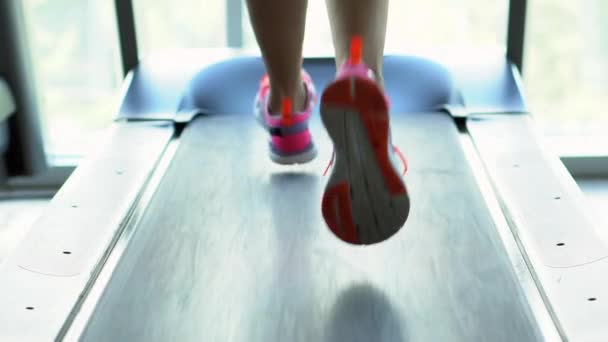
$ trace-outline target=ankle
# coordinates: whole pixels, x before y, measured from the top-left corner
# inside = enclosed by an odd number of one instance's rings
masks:
[[[303,82],[300,82],[300,86],[295,88],[297,90],[290,92],[282,91],[279,89],[271,89],[268,105],[269,105],[269,112],[274,115],[281,113],[281,108],[283,99],[287,97],[291,99],[293,103],[293,108],[294,112],[299,112],[303,111],[307,109],[308,100],[308,96],[306,88]]]
[[[384,79],[382,71],[382,67],[377,63],[373,64],[369,64],[364,61],[363,64],[367,72],[367,76],[373,79],[377,83],[380,88],[384,90]],[[336,60],[337,63],[341,63],[336,65],[338,72],[339,77],[340,72],[345,65],[347,61],[343,62]]]

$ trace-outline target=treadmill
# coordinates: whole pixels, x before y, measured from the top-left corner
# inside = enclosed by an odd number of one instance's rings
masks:
[[[183,50],[163,53],[143,60],[127,76],[117,117],[96,149],[74,172],[13,254],[0,267],[0,341],[463,341],[608,341],[608,239],[588,214],[580,191],[556,155],[544,148],[526,104],[517,68],[503,56],[463,62],[397,55],[385,57],[386,88],[391,101],[392,137],[410,160],[405,179],[411,198],[411,213],[403,229],[390,240],[371,246],[353,246],[340,241],[327,229],[321,215],[320,199],[327,180],[322,174],[333,148],[316,114],[310,125],[320,155],[312,163],[287,167],[273,164],[267,157],[267,133],[255,124],[252,114],[253,97],[264,71],[260,57],[228,51]],[[334,77],[335,69],[332,58],[308,58],[303,62],[320,90]]]

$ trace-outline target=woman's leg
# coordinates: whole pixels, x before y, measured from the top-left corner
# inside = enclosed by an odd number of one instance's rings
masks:
[[[306,92],[301,78],[302,56],[302,48],[305,26],[307,0],[247,0],[248,9],[257,41],[262,53],[263,59],[270,79],[271,87],[269,105],[272,113],[280,113],[282,98],[291,98],[295,112],[304,109],[306,105]]]
[[[363,60],[374,73],[379,84],[383,83],[382,67],[388,12],[388,0],[326,0],[332,31],[335,50],[337,68],[340,67],[347,59],[349,55],[350,42],[353,36],[358,36],[362,37],[363,43]]]

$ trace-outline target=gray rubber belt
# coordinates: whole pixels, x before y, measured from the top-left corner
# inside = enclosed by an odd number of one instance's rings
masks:
[[[267,160],[267,133],[252,123],[248,115],[217,115],[197,118],[185,128],[177,151],[99,303],[81,341],[353,341],[541,341],[529,307],[462,149],[454,120],[442,112],[406,115],[392,115],[393,142],[404,149],[412,165],[405,178],[412,201],[412,211],[405,227],[389,241],[378,245],[361,248],[350,246],[337,239],[326,227],[321,215],[320,202],[327,179],[321,175],[333,148],[316,117],[311,122],[312,133],[319,148],[319,158],[304,166],[280,167]]]

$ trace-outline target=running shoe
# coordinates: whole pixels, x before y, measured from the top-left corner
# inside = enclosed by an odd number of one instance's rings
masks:
[[[304,71],[302,71],[302,77],[306,92],[306,109],[299,112],[293,112],[292,100],[288,98],[283,99],[282,104],[281,113],[270,113],[269,107],[270,83],[268,75],[266,75],[261,79],[259,90],[256,96],[254,106],[254,111],[257,121],[268,131],[270,136],[269,143],[269,151],[270,159],[276,163],[285,165],[292,164],[300,164],[309,162],[316,157],[317,151],[313,143],[311,134],[309,130],[309,120],[315,104],[316,98],[315,88],[310,76]]]
[[[346,242],[359,245],[375,244],[387,240],[403,227],[409,213],[410,203],[403,177],[407,169],[407,163],[403,155],[392,143],[389,122],[389,102],[382,89],[375,81],[371,70],[363,62],[361,57],[362,44],[360,38],[353,38],[349,60],[339,69],[336,80],[326,88],[321,98],[321,119],[334,145],[334,155],[330,164],[331,172],[322,200],[322,214],[328,226],[337,237]]]

